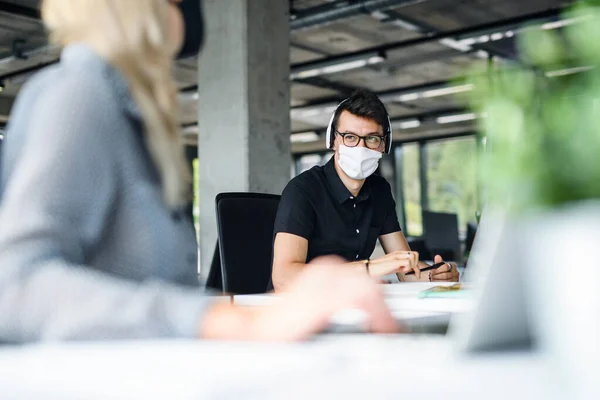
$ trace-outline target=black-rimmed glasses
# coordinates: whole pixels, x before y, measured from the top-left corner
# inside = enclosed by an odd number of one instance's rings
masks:
[[[356,134],[352,133],[342,133],[336,130],[335,133],[341,136],[343,140],[343,144],[348,147],[354,147],[358,146],[361,140],[363,140],[367,148],[374,150],[378,149],[381,145],[384,139],[384,137],[380,135],[374,135],[360,136]]]

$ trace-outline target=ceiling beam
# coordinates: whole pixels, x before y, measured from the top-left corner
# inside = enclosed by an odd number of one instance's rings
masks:
[[[468,113],[470,111],[463,107],[452,107],[450,108],[446,108],[429,111],[422,113],[412,114],[400,116],[392,117],[390,118],[390,122],[394,124],[409,120],[418,120],[424,122],[434,120],[439,117],[451,115]],[[290,132],[293,134],[308,132],[317,132],[319,135],[325,132],[327,128],[326,126],[312,128],[294,131]]]
[[[291,32],[297,31],[336,22],[362,14],[367,14],[378,11],[388,10],[394,8],[421,3],[427,0],[363,0],[359,1],[340,0],[328,2],[324,4],[299,11],[291,15],[290,20],[290,28]]]
[[[416,21],[410,18],[402,16],[397,12],[393,10],[389,10],[372,16],[377,19],[382,23],[390,23],[403,28],[407,30],[419,33],[423,35],[432,35],[440,32],[438,29],[426,23],[420,21]],[[470,46],[473,50],[469,51],[482,50],[492,55],[503,58],[514,60],[517,58],[515,54],[509,54],[493,49],[488,45],[478,43]],[[469,53],[447,46],[445,46],[453,49],[454,53],[459,55]]]
[[[359,89],[359,87],[341,83],[335,82],[325,79],[321,77],[310,77],[312,78],[297,79],[293,81],[294,83],[310,85],[316,87],[323,89],[331,90],[340,93],[341,97],[345,98],[350,96],[355,90]]]
[[[385,97],[398,96],[405,94],[437,89],[447,86],[452,83],[449,81],[435,81],[433,82],[428,82],[423,84],[400,87],[383,91],[375,92],[375,94],[385,102]],[[338,96],[333,96],[331,97],[321,98],[315,101],[292,107],[292,110],[299,110],[308,108],[323,107],[327,107],[344,99]]]
[[[349,59],[354,59],[367,56],[376,52],[384,52],[398,50],[440,41],[443,39],[461,39],[490,33],[494,31],[508,29],[516,29],[528,22],[551,19],[561,15],[564,10],[563,8],[552,8],[547,10],[489,23],[466,28],[426,35],[427,36],[372,47],[357,51],[332,56],[312,61],[300,63],[292,65],[292,69],[306,69],[315,68],[324,63],[342,63]]]
[[[33,20],[39,21],[41,20],[40,11],[37,9],[3,1],[0,1],[0,13],[7,13],[16,16]]]
[[[45,62],[28,67],[13,71],[0,75],[0,82],[17,77],[18,76],[34,73],[41,69],[51,65],[53,65],[59,62],[59,60],[54,60],[47,62]]]

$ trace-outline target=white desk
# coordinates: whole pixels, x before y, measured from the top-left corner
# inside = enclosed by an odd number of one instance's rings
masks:
[[[544,359],[530,353],[488,354],[469,356],[456,354],[448,337],[409,335],[380,336],[368,335],[325,335],[308,342],[290,345],[184,341],[155,341],[65,344],[16,347],[0,347],[0,396],[3,400],[22,399],[217,399],[241,398],[248,399],[319,399],[324,398],[357,399],[507,399],[556,399],[569,397],[551,385],[556,382]],[[384,287],[387,299],[417,300],[416,295],[426,284],[404,284],[397,287]],[[272,296],[236,296],[236,303],[264,301],[275,301]]]
[[[318,399],[322,398],[395,399],[524,399],[552,399],[558,394],[547,385],[551,380],[542,360],[530,354],[489,355],[465,358],[453,356],[445,339],[434,340],[410,336],[379,337],[347,335],[342,337],[326,336],[311,342],[289,345],[279,345],[174,341],[55,345],[14,348],[0,348],[0,396],[3,400],[22,399],[226,399],[233,398],[256,399]]]
[[[471,311],[473,303],[470,299],[458,298],[449,298],[441,299],[437,298],[421,299],[417,297],[420,292],[435,286],[448,286],[455,283],[420,283],[404,283],[381,285],[384,291],[386,302],[394,314],[399,318],[408,318],[429,316],[442,313],[454,313]],[[246,306],[262,306],[270,304],[277,300],[277,296],[270,294],[260,294],[258,295],[239,295],[233,296],[233,303],[237,305]]]

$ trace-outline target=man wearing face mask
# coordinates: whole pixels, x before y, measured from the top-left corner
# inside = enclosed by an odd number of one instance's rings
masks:
[[[339,104],[334,112],[327,130],[326,147],[335,150],[334,157],[323,167],[316,166],[291,180],[283,192],[275,223],[274,253],[272,279],[275,290],[280,290],[289,285],[311,260],[322,255],[338,255],[348,260],[347,267],[365,271],[375,277],[396,273],[401,281],[457,281],[459,276],[454,263],[445,263],[435,270],[419,273],[425,264],[417,261],[419,256],[411,251],[399,225],[390,186],[384,178],[374,174],[383,154],[391,151],[391,128],[386,108],[376,95],[367,91],[360,90]],[[369,260],[378,239],[387,255],[373,260]],[[438,254],[433,261],[441,263],[442,259]],[[413,270],[415,275],[404,275]]]

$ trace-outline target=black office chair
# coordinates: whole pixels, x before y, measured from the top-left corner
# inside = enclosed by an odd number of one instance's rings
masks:
[[[206,289],[210,291],[216,291],[223,292],[223,283],[221,270],[220,251],[218,240],[217,240],[209,272],[206,283]]]
[[[266,292],[270,286],[273,245],[273,228],[279,202],[280,196],[276,195],[253,193],[222,193],[216,196],[216,211],[223,291],[234,294],[253,294]]]
[[[433,260],[433,256],[430,251],[427,247],[423,238],[407,238],[407,242],[411,250],[419,253],[419,260],[422,261],[429,260]]]
[[[442,256],[444,260],[461,261],[460,242],[458,230],[458,219],[456,214],[434,212],[428,211],[423,211],[423,226],[425,233],[424,237],[426,246],[433,255],[438,254]]]

